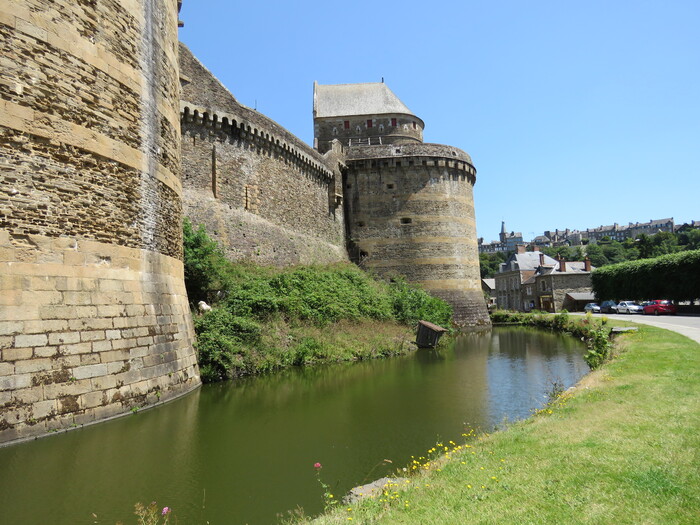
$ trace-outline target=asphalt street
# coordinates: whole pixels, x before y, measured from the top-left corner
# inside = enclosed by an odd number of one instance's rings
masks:
[[[670,315],[654,316],[639,314],[603,314],[610,319],[621,320],[650,325],[669,330],[675,331],[692,339],[700,343],[700,315]],[[601,314],[592,314],[598,318]]]

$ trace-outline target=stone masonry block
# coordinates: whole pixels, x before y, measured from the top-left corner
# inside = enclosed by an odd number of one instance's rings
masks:
[[[27,321],[25,320],[23,334],[32,334],[56,332],[66,331],[68,328],[68,321],[64,319],[58,320]]]
[[[92,346],[90,342],[85,342],[83,343],[79,343],[59,346],[59,350],[61,354],[75,355],[79,354],[90,353],[92,349]]]
[[[109,339],[118,339],[122,338],[122,335],[120,330],[107,330],[106,333],[106,338]]]
[[[120,304],[112,304],[104,306],[97,306],[97,312],[100,317],[119,317],[124,315],[128,315],[128,307]]]
[[[11,362],[6,362],[0,361],[0,376],[7,376],[11,375],[15,373],[15,365]]]
[[[43,419],[52,415],[56,413],[56,408],[57,408],[55,400],[47,400],[34,403],[33,408],[33,417],[38,420]]]
[[[33,354],[33,348],[5,348],[2,352],[3,361],[16,361],[30,359]]]
[[[58,346],[46,346],[44,347],[35,347],[33,353],[34,357],[50,357],[58,355]]]
[[[32,335],[19,335],[15,336],[15,347],[34,347],[45,346],[48,342],[48,336],[45,334],[34,334]]]
[[[96,364],[77,367],[74,369],[73,374],[77,379],[81,379],[92,378],[106,375],[108,371],[107,365],[99,363],[101,364]]]
[[[0,323],[0,336],[10,335],[14,335],[23,333],[24,326],[24,322],[10,321],[4,321]]]
[[[20,374],[42,372],[52,369],[52,363],[50,359],[46,358],[36,358],[20,361],[15,361],[15,373]]]
[[[80,334],[81,340],[82,342],[93,341],[97,341],[106,339],[105,335],[105,331],[99,330],[93,331],[82,331]]]
[[[109,340],[104,340],[100,341],[94,341],[92,344],[92,353],[100,353],[107,352],[112,350],[112,342]]]
[[[84,379],[80,380],[74,380],[63,383],[44,385],[44,397],[47,399],[55,399],[66,396],[77,396],[92,391],[92,384],[90,379]]]
[[[92,408],[103,405],[103,392],[99,391],[97,392],[89,392],[83,395],[81,405],[85,408]]]
[[[44,390],[42,385],[32,387],[28,388],[23,388],[19,390],[15,390],[12,394],[13,399],[20,403],[35,403],[44,399]]]
[[[14,374],[16,375],[0,377],[0,391],[12,390],[16,390],[24,388],[28,388],[31,384],[31,374],[20,374],[22,375]]]
[[[91,380],[92,386],[92,390],[106,390],[115,388],[117,384],[117,380],[115,375],[107,375],[107,376],[92,378]]]
[[[69,344],[76,343],[80,342],[80,332],[60,332],[58,333],[49,333],[49,344],[53,345],[62,344]]]
[[[125,339],[112,340],[112,346],[114,350],[131,348],[137,346],[135,338],[129,338]]]
[[[69,326],[71,330],[102,330],[114,327],[112,318],[107,318],[95,317],[97,318],[79,319],[71,319],[69,322]]]

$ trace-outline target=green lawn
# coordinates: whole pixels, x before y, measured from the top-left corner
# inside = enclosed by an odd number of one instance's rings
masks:
[[[387,487],[385,494],[352,506],[337,506],[313,523],[457,524],[700,524],[700,345],[676,333],[641,325],[638,332],[618,336],[617,358],[585,378],[575,392],[562,395],[557,402],[525,421],[514,424],[506,430],[468,441],[469,447],[448,444],[448,456],[430,462],[429,468],[418,467],[401,487]],[[418,464],[425,464],[426,451],[415,451]]]

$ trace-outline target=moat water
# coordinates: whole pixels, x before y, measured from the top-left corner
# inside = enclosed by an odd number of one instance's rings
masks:
[[[322,463],[322,478],[339,497],[353,487],[394,472],[440,440],[460,442],[462,433],[469,429],[489,431],[505,422],[525,418],[545,403],[555,381],[569,388],[587,372],[582,343],[571,338],[522,328],[497,328],[491,332],[459,338],[452,347],[441,351],[421,350],[400,358],[288,370],[276,374],[203,387],[199,391],[157,409],[24,444],[0,449],[0,524],[136,524],[133,508],[137,501],[171,507],[178,523],[201,525],[271,524],[290,509],[301,507],[310,515],[322,510],[322,490],[315,476],[314,463]]]

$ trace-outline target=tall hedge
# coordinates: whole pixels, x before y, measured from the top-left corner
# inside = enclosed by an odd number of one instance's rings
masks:
[[[644,259],[605,266],[594,271],[592,275],[593,290],[598,300],[632,300],[669,299],[677,301],[700,299],[700,249],[661,256],[653,259]]]

